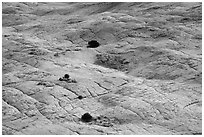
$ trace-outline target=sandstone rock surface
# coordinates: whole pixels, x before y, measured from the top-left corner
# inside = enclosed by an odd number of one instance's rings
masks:
[[[85,135],[89,134],[96,135],[107,135],[111,134],[118,135],[151,135],[155,134],[165,135],[198,135],[202,134],[202,14],[202,3],[129,3],[48,3],[44,2],[32,3],[21,2],[17,3],[11,3],[3,2],[2,7],[2,123],[2,134],[7,135]],[[81,121],[81,116],[87,112],[94,118],[88,122]],[[91,40],[99,41],[100,46],[93,48],[86,48]],[[60,80],[65,74],[69,75],[68,80]]]

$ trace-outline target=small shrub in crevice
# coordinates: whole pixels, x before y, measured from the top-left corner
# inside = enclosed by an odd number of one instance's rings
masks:
[[[82,99],[84,98],[80,95],[81,96],[76,97],[81,100]]]
[[[47,87],[53,87],[55,85],[53,83],[49,82],[42,81],[40,82],[36,85],[41,85]]]
[[[74,79],[70,79],[66,82],[71,83],[76,83],[78,82]]]
[[[76,83],[78,82],[74,79],[70,79],[70,78],[69,74],[65,74],[63,78],[59,78],[59,81],[65,81],[69,83]]]
[[[59,78],[59,81],[63,81],[63,79],[61,78]]]

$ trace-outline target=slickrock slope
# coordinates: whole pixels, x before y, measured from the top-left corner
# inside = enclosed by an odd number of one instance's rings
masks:
[[[114,134],[118,135],[133,134],[178,134],[202,134],[202,28],[202,3],[3,3],[2,16],[2,67],[3,71],[2,82],[2,128],[3,134],[25,135],[37,135],[86,134]],[[90,40],[95,40],[100,43],[99,47],[92,48],[87,45]],[[84,121],[81,118],[84,113],[89,113],[93,118]],[[63,78],[65,74],[69,74],[70,78]]]

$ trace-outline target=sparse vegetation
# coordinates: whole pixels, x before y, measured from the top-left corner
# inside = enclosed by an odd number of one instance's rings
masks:
[[[121,134],[202,134],[202,27],[202,2],[167,2],[132,2],[119,3],[93,2],[72,2],[2,2],[2,9],[2,94],[2,133],[6,135],[11,134],[40,134],[68,135],[75,134],[81,135],[88,134]]]

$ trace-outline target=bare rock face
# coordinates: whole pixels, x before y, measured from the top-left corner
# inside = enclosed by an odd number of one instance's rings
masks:
[[[166,3],[138,2],[132,3],[112,2],[64,3],[58,2],[54,3],[39,2],[35,3],[23,2],[2,2],[2,135],[114,135],[202,135],[202,24],[202,3]]]

